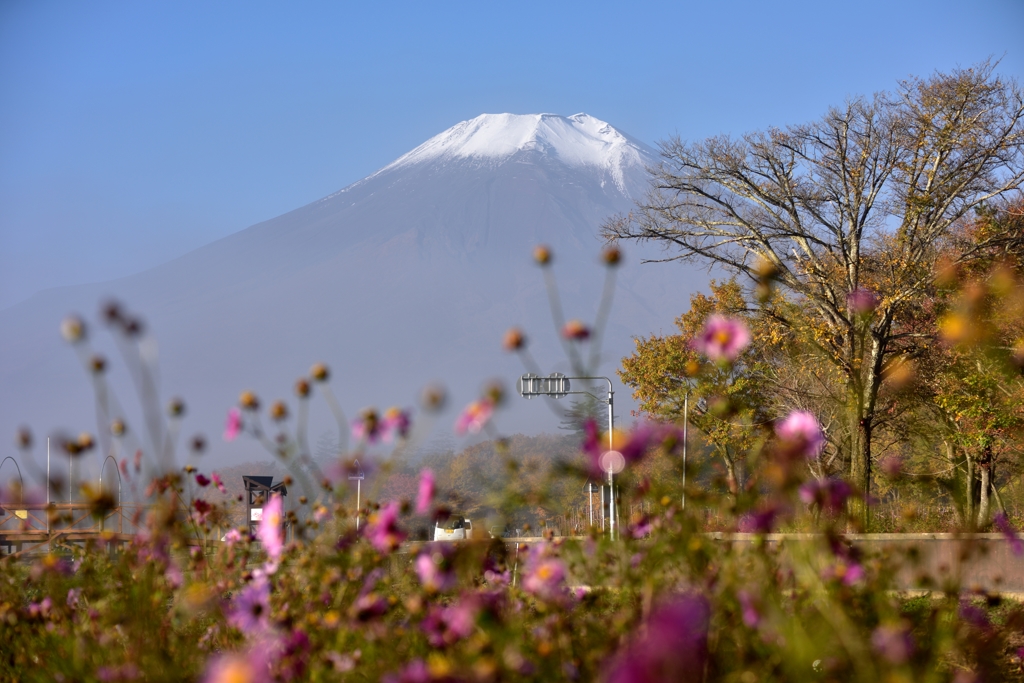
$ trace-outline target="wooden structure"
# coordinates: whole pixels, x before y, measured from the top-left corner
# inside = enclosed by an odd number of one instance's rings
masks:
[[[273,483],[273,476],[242,476],[246,494],[246,517],[249,533],[254,534],[259,523],[262,518],[262,507],[268,501],[271,494],[278,493],[282,496],[287,496],[287,488],[283,482]]]
[[[64,503],[5,503],[0,506],[0,552],[9,555],[33,551],[45,546],[49,548],[56,543],[86,543],[90,541],[97,541],[118,546],[131,540],[136,530],[134,520],[137,512],[141,506],[134,504],[122,504],[98,516],[94,515],[95,506],[86,502]]]

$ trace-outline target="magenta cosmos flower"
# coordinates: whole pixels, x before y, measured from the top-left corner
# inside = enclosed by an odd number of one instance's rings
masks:
[[[808,457],[817,457],[821,452],[825,444],[825,438],[821,428],[815,416],[806,411],[794,411],[775,426],[775,432],[781,443],[783,449],[786,453]]]
[[[366,537],[374,548],[383,553],[387,553],[396,549],[406,537],[405,532],[400,529],[397,524],[399,513],[398,503],[392,501],[370,516],[366,529]]]
[[[539,548],[531,552],[524,576],[522,586],[525,591],[544,601],[552,602],[564,596],[566,592],[565,580],[567,572],[564,564],[558,559],[544,556],[543,550]]]
[[[242,422],[241,411],[237,408],[231,408],[228,413],[223,437],[225,441],[232,441],[240,434],[242,427]]]
[[[392,407],[385,411],[381,425],[384,440],[389,441],[396,437],[402,439],[406,438],[411,428],[411,417],[409,411],[400,409],[396,407]]]
[[[420,474],[416,508],[417,514],[426,514],[430,510],[436,490],[435,483],[435,479],[432,471],[428,468],[422,470]]]
[[[846,500],[853,494],[852,487],[842,479],[828,478],[823,480],[813,480],[802,485],[799,490],[799,498],[807,505],[814,506],[833,514],[841,512],[845,508]]]
[[[702,679],[708,655],[708,631],[711,610],[708,601],[701,595],[686,595],[657,610],[650,618],[642,636],[633,642],[619,658],[608,679],[612,683],[648,683],[654,681],[682,681]]]
[[[751,335],[745,323],[739,319],[729,318],[717,314],[709,317],[702,332],[692,341],[693,348],[702,353],[714,362],[734,362],[751,342]]]
[[[487,399],[482,399],[470,403],[459,416],[456,421],[454,428],[457,434],[462,435],[468,432],[474,434],[479,432],[486,424],[490,419],[493,414],[494,406],[493,402]]]
[[[869,290],[862,288],[858,288],[848,293],[847,298],[847,304],[851,313],[855,315],[864,315],[873,312],[877,305],[877,299],[874,293]]]

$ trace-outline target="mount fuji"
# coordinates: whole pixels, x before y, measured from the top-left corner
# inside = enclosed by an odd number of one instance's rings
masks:
[[[585,114],[569,115],[482,115],[442,132],[375,173],[323,199],[231,235],[150,270],[118,280],[42,292],[0,314],[0,433],[12,434],[19,424],[31,424],[40,434],[55,427],[93,431],[97,428],[91,385],[76,356],[58,335],[58,322],[73,310],[94,321],[99,304],[113,298],[144,317],[147,334],[158,342],[163,397],[182,396],[189,407],[187,430],[218,435],[225,412],[243,389],[253,389],[266,400],[291,397],[292,384],[316,361],[325,361],[333,370],[332,387],[351,418],[364,406],[414,405],[420,387],[437,379],[449,388],[451,402],[439,429],[446,432],[458,409],[477,396],[482,380],[499,376],[511,391],[523,367],[500,349],[501,334],[513,324],[526,330],[533,354],[545,372],[566,371],[541,274],[530,258],[535,244],[550,245],[565,317],[593,320],[604,276],[598,261],[600,223],[614,213],[628,211],[647,187],[646,167],[657,162],[655,151],[604,122]],[[707,274],[677,266],[640,266],[638,252],[626,251],[604,345],[601,373],[613,378],[620,358],[633,350],[632,337],[671,329],[673,318],[684,310],[690,293],[706,284]],[[522,400],[512,392],[506,408],[496,415],[498,429],[505,433],[550,431],[559,421],[541,404]],[[97,332],[91,341],[111,362],[111,378],[124,404],[129,404],[127,373],[112,341]],[[236,460],[259,447],[243,441],[227,444],[210,438],[215,457]],[[311,437],[329,428],[327,408],[315,407]],[[629,392],[616,382],[617,416],[629,416]]]

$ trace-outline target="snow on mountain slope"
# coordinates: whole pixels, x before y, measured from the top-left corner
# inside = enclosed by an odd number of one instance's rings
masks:
[[[629,195],[624,180],[625,174],[635,169],[642,170],[654,157],[653,151],[641,143],[623,134],[605,122],[583,113],[567,117],[550,114],[521,115],[505,114],[485,114],[458,124],[427,141],[378,172],[383,173],[420,163],[466,159],[499,163],[521,152],[535,151],[558,159],[568,166],[592,166],[608,172],[619,190]]]

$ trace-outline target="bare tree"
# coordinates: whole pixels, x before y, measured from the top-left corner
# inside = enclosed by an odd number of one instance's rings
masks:
[[[757,280],[769,268],[777,283],[805,305],[795,308],[808,314],[794,317],[792,310],[775,312],[790,328],[809,334],[845,376],[850,434],[850,476],[867,498],[870,489],[872,429],[876,424],[876,402],[888,365],[899,360],[894,342],[902,338],[900,323],[933,280],[937,246],[958,220],[985,202],[1018,190],[1024,180],[1024,100],[1017,84],[997,77],[988,61],[976,67],[901,82],[896,92],[855,99],[808,124],[747,134],[741,138],[715,137],[691,144],[675,138],[661,145],[663,162],[652,170],[652,189],[632,214],[609,221],[602,229],[606,239],[662,242],[670,252],[663,260],[703,260]],[[849,293],[864,289],[874,292],[878,299],[870,315],[859,315]],[[992,244],[965,249],[963,259]],[[863,505],[863,523],[868,523],[868,509]],[[1009,238],[993,234],[991,241]]]

